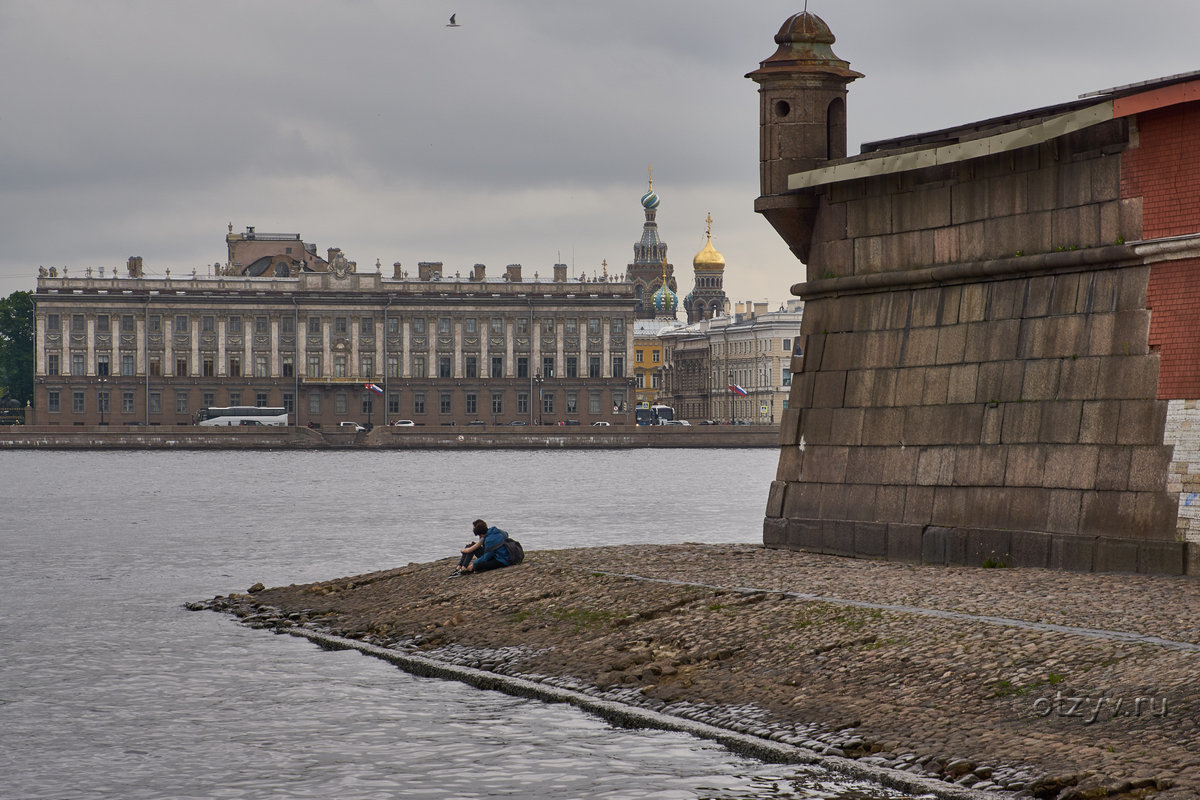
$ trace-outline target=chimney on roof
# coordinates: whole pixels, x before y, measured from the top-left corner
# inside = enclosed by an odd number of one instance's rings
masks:
[[[567,281],[567,265],[563,264],[555,264],[553,267],[553,281],[561,283]]]
[[[443,266],[443,262],[418,262],[419,280],[425,281],[436,280],[440,280]]]
[[[506,266],[506,279],[510,282],[521,282],[522,279],[521,274],[521,264],[511,264]]]
[[[473,266],[472,273],[472,280],[475,282],[484,282],[486,279],[486,267],[483,263],[478,263]]]

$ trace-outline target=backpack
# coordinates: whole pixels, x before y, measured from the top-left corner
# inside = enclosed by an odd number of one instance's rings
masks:
[[[510,565],[516,565],[522,563],[525,555],[522,545],[515,539],[509,537],[504,543],[509,557]]]

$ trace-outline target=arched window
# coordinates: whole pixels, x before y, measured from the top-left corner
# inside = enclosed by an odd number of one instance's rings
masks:
[[[827,109],[827,141],[826,158],[831,159],[845,158],[846,154],[846,142],[847,138],[845,102],[843,98],[837,97],[832,100]]]

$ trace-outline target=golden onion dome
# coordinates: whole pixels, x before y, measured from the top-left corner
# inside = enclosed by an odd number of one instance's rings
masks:
[[[706,217],[707,229],[707,240],[705,245],[699,253],[693,258],[693,267],[698,270],[723,270],[726,264],[725,260],[721,253],[714,248],[711,241],[711,214]]]

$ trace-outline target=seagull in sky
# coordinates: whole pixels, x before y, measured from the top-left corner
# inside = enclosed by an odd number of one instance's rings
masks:
[[[456,12],[450,16],[449,22],[445,27],[461,27],[456,21]]]

